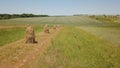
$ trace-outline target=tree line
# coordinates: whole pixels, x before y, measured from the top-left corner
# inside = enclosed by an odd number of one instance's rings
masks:
[[[17,18],[21,18],[32,17],[50,17],[47,15],[41,15],[29,14],[23,13],[25,14],[0,14],[0,20],[5,19]]]

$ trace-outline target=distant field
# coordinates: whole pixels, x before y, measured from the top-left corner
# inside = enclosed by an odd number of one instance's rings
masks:
[[[67,25],[78,26],[103,26],[107,23],[103,23],[99,21],[91,19],[87,17],[81,16],[83,17],[79,16],[70,16],[68,17],[45,17],[31,18],[20,18],[12,19],[4,20],[0,20],[0,25],[5,25],[5,26],[9,25],[7,26],[14,25],[24,25],[29,24],[33,25],[48,24],[60,24],[65,25],[69,26]]]
[[[107,17],[108,18],[96,16],[95,17],[85,16],[67,16],[65,17],[46,17],[28,18],[18,18],[6,20],[0,20],[0,46],[5,46],[5,44],[9,44],[10,43],[24,38],[25,34],[25,26],[28,24],[33,25],[35,29],[35,33],[42,32],[44,24],[49,24],[49,26],[53,26],[54,24],[58,24],[62,26],[61,31],[53,38],[49,47],[41,54],[40,55],[28,68],[119,68],[120,66],[120,49],[119,51],[120,45],[120,18],[114,19]]]
[[[120,17],[118,16],[108,16],[104,15],[106,16],[89,16],[89,18],[97,20],[103,22],[107,24],[106,27],[115,28],[120,28]]]

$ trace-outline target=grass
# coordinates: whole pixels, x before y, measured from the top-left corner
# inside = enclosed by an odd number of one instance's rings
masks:
[[[34,17],[36,18],[18,18],[5,20],[0,20],[0,25],[24,25],[29,24],[37,26],[43,24],[47,24],[50,23],[48,24],[52,23],[53,23],[53,22],[55,18],[56,17],[36,17],[38,18]]]
[[[0,46],[4,46],[4,45],[15,41],[20,39],[24,38],[25,28],[24,28],[20,26],[24,26],[27,24],[34,25],[35,27],[35,33],[40,32],[42,31],[41,25],[42,24],[49,24],[50,26],[50,27],[54,24],[59,24],[65,27],[60,31],[56,37],[52,40],[51,45],[43,54],[39,56],[38,60],[37,60],[29,67],[34,68],[119,68],[120,66],[120,54],[119,46],[113,46],[117,44],[119,45],[120,24],[118,19],[113,19],[109,18],[105,19],[104,17],[100,17],[98,16],[99,19],[83,16],[70,16],[68,17],[47,17],[29,18],[20,18],[5,20],[0,20],[0,26],[4,27],[11,26],[19,26],[22,28],[15,28],[5,29],[7,28],[0,29]],[[76,26],[81,28],[75,28]],[[117,22],[114,21],[118,20],[117,21]],[[111,39],[111,40],[109,39],[110,37]],[[108,39],[108,41],[105,40]],[[105,38],[100,38],[103,37]],[[110,43],[113,42],[112,44]]]
[[[79,27],[79,28],[84,30],[94,35],[98,36],[98,37],[103,39],[110,43],[113,43],[113,46],[117,45],[120,46],[120,30],[116,28],[114,28],[110,27],[112,28],[108,27],[110,28],[104,27]]]
[[[25,28],[11,28],[9,29],[0,29],[0,42],[1,40],[0,45],[1,46],[5,45],[3,44],[9,44],[7,43],[13,42],[17,40],[21,39],[25,37]],[[35,31],[37,32],[41,32],[42,30],[42,28],[40,27],[35,27]]]
[[[118,21],[120,18],[120,17],[114,16],[106,16],[108,17],[102,16],[90,16],[90,18],[95,19],[99,21],[103,22],[107,25],[104,27],[114,28],[118,29],[119,28],[120,29],[119,25],[120,27],[120,21]]]
[[[95,36],[80,29],[75,28],[71,27],[69,27],[61,30],[58,34],[53,40],[51,46],[42,54],[44,55],[40,55],[39,59],[34,62],[31,66],[31,68],[119,68],[120,66],[120,52],[119,48],[116,47],[111,45],[111,44]]]

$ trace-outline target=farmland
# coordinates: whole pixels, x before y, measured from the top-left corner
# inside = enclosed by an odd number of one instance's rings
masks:
[[[34,62],[34,64],[30,67],[33,68],[53,68],[60,67],[67,68],[65,67],[70,68],[90,68],[94,67],[96,68],[100,67],[98,68],[103,68],[112,67],[117,68],[119,67],[119,63],[118,63],[120,58],[117,56],[120,56],[118,53],[119,52],[119,48],[117,48],[108,43],[105,42],[107,41],[104,41],[95,36],[83,31],[84,30],[80,30],[76,28],[70,27],[66,28],[64,28],[53,40],[51,45],[47,50],[41,57],[40,55],[40,58]],[[116,60],[117,59],[119,60]]]
[[[28,54],[30,52],[32,51],[35,56],[36,59],[30,61],[32,62],[30,63],[28,65],[26,60],[26,65],[21,68],[25,68],[73,68],[119,68],[120,66],[120,49],[119,51],[120,45],[120,21],[120,17],[119,17],[115,19],[111,20],[113,18],[107,18],[99,16],[93,17],[87,16],[67,16],[63,17],[44,17],[24,18],[17,18],[6,20],[0,20],[0,65],[2,68],[2,63],[6,62],[6,65],[11,65],[11,68],[15,65],[20,65],[15,63],[25,58],[23,57]],[[36,37],[39,43],[38,44],[34,44],[30,46],[27,46],[28,44],[20,43],[19,41],[19,43],[15,45],[14,42],[17,43],[16,41],[18,41],[24,38],[25,32],[25,28],[27,24],[33,25],[35,29]],[[43,27],[46,23],[47,24],[52,28],[51,26],[55,24],[58,24],[62,26],[62,27],[55,31],[51,29],[51,33],[47,35],[48,34],[41,34],[43,31]],[[42,44],[45,40],[47,40],[46,43]],[[34,52],[35,49],[38,49],[37,53],[36,51]],[[15,59],[13,58],[16,57],[21,59]],[[22,50],[25,53],[21,53]],[[32,56],[31,53],[30,54],[30,56]],[[11,49],[11,50],[9,49],[10,47]],[[40,53],[38,52],[39,50],[40,52]],[[9,64],[12,63],[14,64]]]

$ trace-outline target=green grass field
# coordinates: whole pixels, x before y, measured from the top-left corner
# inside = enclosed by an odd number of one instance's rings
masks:
[[[40,58],[37,60],[35,62],[32,66],[31,64],[31,68],[59,68],[57,67],[64,68],[119,68],[120,66],[119,61],[120,63],[120,56],[119,52],[120,52],[119,48],[118,48],[103,40],[98,37],[88,33],[89,32],[86,32],[77,28],[71,27],[70,27],[62,29],[59,33],[53,40],[51,45],[47,50],[42,56],[40,54]]]
[[[110,20],[111,18],[108,19],[102,18],[98,16],[100,19],[93,18],[86,16],[69,16],[67,17],[46,17],[28,18],[18,18],[6,20],[0,20],[0,46],[4,46],[4,45],[18,40],[24,38],[25,30],[24,26],[25,27],[28,24],[33,25],[35,29],[36,34],[42,31],[41,25],[48,24],[51,26],[51,25],[58,24],[62,25],[63,27],[59,33],[57,35],[51,42],[51,44],[43,54],[38,57],[38,60],[37,60],[29,67],[34,68],[119,68],[120,66],[120,49],[119,51],[120,45],[120,22],[119,20],[120,18],[112,20]],[[11,26],[14,28],[5,28],[8,27]],[[17,27],[21,26],[20,27],[20,28]]]

